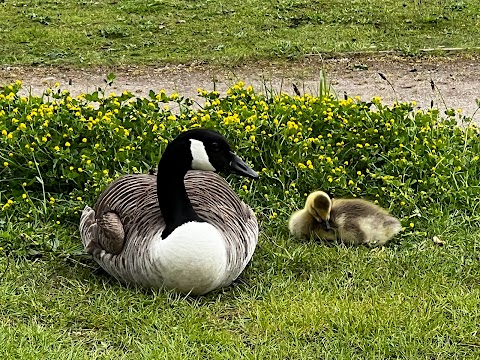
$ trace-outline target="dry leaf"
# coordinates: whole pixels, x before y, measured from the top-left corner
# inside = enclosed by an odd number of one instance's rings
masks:
[[[434,236],[433,238],[433,242],[437,245],[442,246],[446,243],[437,236]]]

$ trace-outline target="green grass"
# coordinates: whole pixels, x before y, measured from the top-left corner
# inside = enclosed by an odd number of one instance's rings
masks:
[[[268,93],[261,94],[239,82],[225,93],[199,91],[204,104],[197,108],[180,94],[150,93],[147,98],[135,98],[129,92],[107,95],[101,91],[74,97],[58,88],[46,89],[43,96],[20,97],[21,82],[0,87],[0,344],[0,358],[144,359],[159,358],[373,359],[392,358],[419,359],[476,359],[480,357],[478,334],[480,322],[480,220],[478,209],[480,202],[480,128],[450,108],[443,115],[437,110],[416,111],[410,102],[385,106],[378,97],[368,101],[334,98],[325,91],[317,96],[292,96]],[[154,165],[167,142],[180,132],[200,125],[224,133],[238,153],[261,174],[255,182],[228,176],[231,186],[256,212],[262,233],[253,259],[239,281],[229,287],[198,298],[182,297],[169,292],[130,288],[105,275],[94,274],[95,263],[82,252],[78,230],[79,212],[85,204],[93,204],[103,188],[119,174],[144,172]],[[401,220],[405,230],[388,246],[377,248],[330,245],[311,240],[301,241],[290,238],[286,225],[289,215],[303,204],[306,193],[320,187],[339,197],[360,197],[379,202]],[[434,235],[444,242],[443,247],[433,242]]]
[[[163,292],[128,289],[105,276],[93,275],[85,259],[50,255],[35,261],[9,260],[10,265],[3,276],[0,291],[0,337],[2,358],[129,358],[212,358],[371,359],[394,358],[417,359],[477,359],[480,355],[478,329],[480,324],[479,249],[480,231],[454,229],[445,237],[447,244],[440,248],[424,237],[409,238],[383,249],[351,248],[293,241],[282,232],[278,234],[264,229],[254,260],[242,276],[242,282],[198,299],[185,298]],[[0,263],[0,270],[5,268],[8,261],[4,258]]]
[[[480,44],[480,3],[475,0],[396,1],[366,0],[287,0],[265,1],[256,0],[240,1],[165,1],[147,0],[99,1],[50,0],[20,1],[0,3],[2,22],[0,26],[0,64],[64,64],[87,65],[122,64],[154,64],[160,62],[181,62],[206,61],[211,63],[230,64],[247,60],[279,58],[296,58],[306,54],[328,54],[334,52],[357,51],[398,50],[408,54],[418,53],[419,49],[443,47],[478,48]]]

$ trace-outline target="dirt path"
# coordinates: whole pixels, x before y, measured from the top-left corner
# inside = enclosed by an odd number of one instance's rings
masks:
[[[426,60],[400,58],[389,56],[372,58],[346,58],[321,61],[317,58],[310,58],[302,61],[279,64],[265,62],[253,63],[235,67],[206,66],[201,64],[183,65],[168,65],[161,67],[134,66],[107,68],[24,67],[0,67],[0,85],[19,79],[23,80],[25,91],[29,90],[38,95],[47,87],[58,81],[63,89],[68,89],[74,94],[95,90],[98,86],[105,87],[103,80],[109,72],[115,73],[117,77],[110,91],[118,93],[126,89],[138,95],[146,95],[150,89],[157,91],[163,88],[168,92],[176,91],[183,95],[195,97],[197,87],[209,90],[215,88],[222,92],[239,79],[261,90],[264,85],[277,91],[293,92],[292,82],[296,84],[301,91],[317,94],[321,69],[324,68],[335,92],[339,95],[359,96],[365,100],[378,95],[386,102],[416,100],[418,108],[428,108],[432,103],[441,109],[450,108],[461,109],[466,116],[474,116],[474,120],[480,124],[480,111],[474,100],[480,99],[480,58],[462,59],[457,58]],[[382,79],[379,73],[383,74],[388,81]],[[435,87],[432,91],[432,80]]]

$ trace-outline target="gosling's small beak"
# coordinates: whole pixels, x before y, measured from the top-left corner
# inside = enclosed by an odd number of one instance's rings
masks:
[[[324,220],[326,230],[330,230],[331,228],[331,227],[328,220]]]
[[[231,152],[232,157],[232,161],[230,162],[228,170],[233,173],[239,175],[252,178],[254,179],[258,178],[258,173],[257,173],[252,169],[239,157],[235,154],[236,153]]]

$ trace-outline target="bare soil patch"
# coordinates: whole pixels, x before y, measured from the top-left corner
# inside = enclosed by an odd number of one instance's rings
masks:
[[[447,108],[462,109],[463,113],[480,123],[480,112],[475,100],[480,98],[480,63],[476,57],[468,58],[440,58],[424,59],[387,56],[385,57],[355,57],[324,60],[314,57],[294,62],[251,62],[240,66],[230,67],[222,67],[199,64],[181,65],[106,67],[102,68],[44,67],[26,67],[4,66],[0,69],[0,83],[5,84],[19,79],[23,81],[25,93],[41,94],[45,88],[59,82],[62,89],[67,89],[74,95],[105,87],[104,79],[108,73],[113,72],[117,77],[113,85],[106,91],[118,93],[127,90],[139,96],[146,96],[151,89],[157,91],[164,88],[168,93],[175,91],[185,96],[196,97],[198,88],[223,92],[231,85],[240,80],[252,85],[258,90],[270,89],[277,92],[281,91],[293,94],[293,83],[303,92],[317,94],[320,80],[320,73],[322,68],[326,69],[328,79],[338,96],[360,96],[364,101],[378,95],[387,103],[416,100],[418,108],[437,107],[442,110]],[[380,72],[388,81],[381,78]]]

